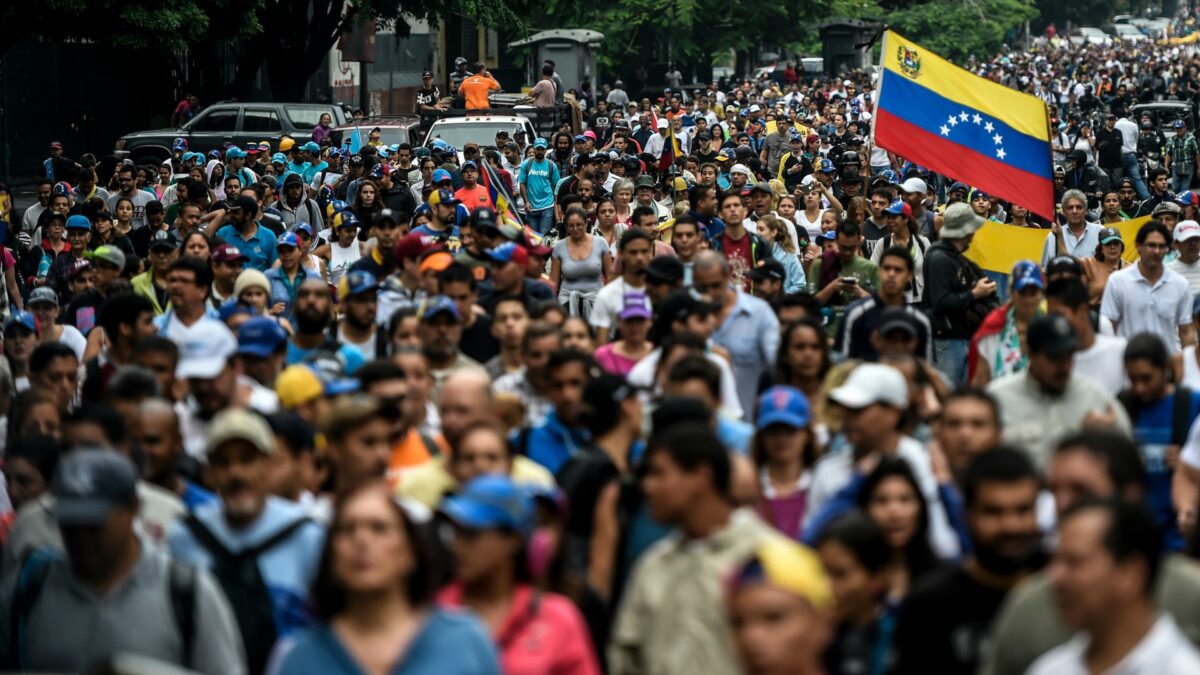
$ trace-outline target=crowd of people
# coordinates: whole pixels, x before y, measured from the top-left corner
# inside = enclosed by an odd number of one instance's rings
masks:
[[[200,673],[699,674],[1200,672],[1200,573],[1196,526],[1200,495],[1200,295],[1200,201],[1192,190],[1200,155],[1191,127],[1200,93],[1200,52],[1189,45],[1080,47],[1057,41],[967,65],[980,74],[1046,99],[1054,125],[1058,215],[1051,221],[870,144],[873,81],[867,72],[804,83],[791,68],[655,100],[632,100],[619,81],[580,94],[588,130],[536,138],[504,133],[466,145],[384,146],[373,136],[353,155],[331,145],[325,132],[199,154],[181,137],[159,167],[52,149],[32,207],[4,212],[3,307],[0,668],[30,671],[154,672],[164,662]],[[1000,285],[963,254],[987,220],[1047,231],[1042,259],[1020,261]],[[1138,119],[1131,105],[1164,99],[1190,103],[1180,120]],[[445,90],[493,90],[461,60]],[[548,62],[534,98],[562,99],[562,85]],[[420,103],[436,113],[442,96],[428,75]],[[1130,242],[1115,224],[1150,215]]]

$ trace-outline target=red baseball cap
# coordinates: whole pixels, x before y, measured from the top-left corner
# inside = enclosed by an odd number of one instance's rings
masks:
[[[232,262],[248,260],[248,257],[241,252],[237,247],[229,244],[224,244],[215,247],[211,254],[211,260],[215,262]]]
[[[399,240],[394,249],[394,258],[397,262],[407,259],[416,259],[429,252],[443,248],[436,238],[425,234],[417,233],[410,233]]]

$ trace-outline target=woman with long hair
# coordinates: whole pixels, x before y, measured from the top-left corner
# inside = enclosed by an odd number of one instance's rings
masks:
[[[837,625],[835,636],[824,656],[826,670],[831,673],[860,673],[864,675],[886,675],[896,663],[896,652],[893,646],[898,605],[886,601],[893,556],[884,534],[877,525],[858,511],[852,511],[834,520],[822,533],[816,543],[816,549],[830,580],[835,602],[834,609]]]
[[[929,544],[929,507],[912,470],[904,459],[889,457],[880,457],[875,468],[866,474],[857,495],[857,506],[882,531],[890,549],[893,564],[888,585],[888,597],[891,602],[899,602],[906,596],[913,582],[928,572],[943,564]]]
[[[128,236],[133,228],[134,205],[131,199],[120,195],[115,201],[113,205],[113,228],[117,235]]]
[[[1042,228],[1041,224],[1034,220],[1031,213],[1028,209],[1021,205],[1015,203],[1010,205],[1007,216],[1007,224],[1012,226],[1030,228]]]
[[[805,317],[784,327],[777,356],[772,381],[776,385],[788,385],[801,391],[815,407],[823,407],[822,384],[832,365],[831,350],[819,318]]]
[[[358,219],[360,227],[370,228],[375,223],[375,218],[382,209],[381,192],[378,184],[371,180],[364,180],[359,187],[351,210]]]
[[[625,221],[621,222],[619,201],[615,198],[604,197],[597,202],[592,233],[603,239],[609,255],[614,260],[617,256],[617,249],[621,235],[629,228],[629,216],[627,212]],[[621,189],[621,181],[618,182],[613,191]],[[610,272],[606,272],[606,279]],[[628,202],[625,208],[629,209]]]
[[[113,245],[120,249],[125,255],[127,260],[133,260],[137,258],[134,246],[129,237],[118,231],[109,213],[102,211],[95,214],[92,220],[93,227],[88,248],[93,250],[103,245]],[[125,201],[130,203],[128,199],[122,197]]]
[[[851,197],[846,206],[845,215],[845,220],[855,223],[861,228],[869,213],[869,207],[867,201],[861,196]]]
[[[550,282],[558,291],[558,301],[565,307],[569,308],[570,315],[588,317],[598,292],[603,288],[605,280],[611,275],[612,257],[607,244],[601,235],[588,233],[586,212],[576,207],[568,207],[563,221],[567,236],[555,243],[551,253]],[[605,200],[606,210],[609,214],[615,213],[610,200]]]
[[[533,526],[533,512],[527,497],[508,475],[483,475],[466,484],[459,493],[443,501],[441,512],[454,526],[452,550],[456,561],[455,580],[437,595],[441,606],[466,608],[473,611],[489,629],[497,645],[503,672],[507,675],[539,675],[552,672],[598,675],[600,670],[587,627],[579,611],[570,600],[558,594],[545,592],[534,586],[527,554],[528,538]]]
[[[775,214],[767,214],[757,221],[758,234],[771,246],[771,254],[774,259],[782,264],[785,274],[782,293],[787,294],[798,292],[806,289],[806,272],[801,264],[796,247],[793,243],[785,224]]]
[[[798,540],[801,536],[806,509],[808,488],[811,481],[810,469],[818,458],[820,451],[812,425],[812,417],[807,397],[796,388],[785,385],[777,385],[766,390],[758,399],[757,430],[751,443],[751,456],[758,473],[759,498],[756,510],[760,516],[787,537]]]
[[[278,646],[272,672],[281,675],[357,675],[361,673],[476,675],[499,675],[501,671],[495,649],[479,621],[467,613],[443,609],[431,604],[431,564],[424,538],[382,481],[362,484],[338,498],[313,586],[312,598],[318,624],[301,632]]]
[[[1123,259],[1125,247],[1120,230],[1114,227],[1107,227],[1100,231],[1099,242],[1093,256],[1079,260],[1084,272],[1083,278],[1088,288],[1090,306],[1099,309],[1108,279],[1115,272],[1125,268],[1130,264]]]

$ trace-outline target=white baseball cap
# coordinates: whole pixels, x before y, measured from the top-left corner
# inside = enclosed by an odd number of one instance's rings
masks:
[[[868,363],[859,366],[852,371],[845,382],[831,392],[830,399],[836,403],[850,409],[861,409],[873,404],[880,403],[905,410],[909,404],[909,395],[907,382],[899,370],[891,366],[880,364]]]
[[[842,82],[843,86],[851,86],[852,84],[851,80],[847,79]]]
[[[903,182],[901,185],[901,190],[905,193],[919,193],[924,194],[928,192],[928,187],[924,180],[918,177],[911,177]]]
[[[668,120],[664,117],[658,119],[657,124],[657,128],[668,128],[669,124]]]
[[[198,326],[193,326],[182,340],[177,340],[180,354],[175,377],[182,379],[194,378],[199,379],[212,379],[220,375],[237,350],[238,344],[236,339],[226,326],[216,319],[203,318]]]
[[[746,175],[749,178],[753,180],[754,176],[751,170],[746,166],[742,164],[735,164],[730,170],[730,174],[738,173]]]
[[[761,110],[760,106],[756,104],[752,104],[749,109],[749,112],[758,112]]]
[[[1189,240],[1200,236],[1200,223],[1193,220],[1184,220],[1176,225],[1174,229],[1173,236],[1174,240],[1178,242]]]

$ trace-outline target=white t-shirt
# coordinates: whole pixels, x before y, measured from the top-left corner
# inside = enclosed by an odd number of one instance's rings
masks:
[[[737,389],[731,366],[725,358],[712,353],[706,353],[706,358],[719,368],[721,374],[720,385],[722,402],[721,413],[732,419],[739,420],[743,418],[744,412],[737,393]],[[652,394],[661,393],[654,378],[661,355],[661,348],[657,348],[648,355],[639,361],[627,375],[627,381],[632,385],[642,388],[645,393],[644,400],[648,405]]]
[[[627,291],[644,291],[644,286],[637,286],[627,285],[624,278],[619,278],[607,284],[597,293],[588,322],[594,328],[603,328],[610,329],[615,325],[618,315],[623,308],[624,302],[624,296]],[[647,308],[651,306],[647,297]]]
[[[1072,372],[1082,377],[1093,380],[1114,397],[1127,386],[1128,382],[1125,371],[1123,357],[1127,341],[1123,338],[1096,333],[1094,343],[1089,349],[1077,352],[1074,356]]]
[[[1164,613],[1159,617],[1150,631],[1119,663],[1105,672],[1115,674],[1152,673],[1156,675],[1188,675],[1200,672],[1200,653],[1182,632],[1170,615]],[[1090,671],[1085,660],[1090,640],[1085,634],[1074,636],[1070,641],[1047,652],[1037,659],[1027,671],[1027,675],[1087,675]]]
[[[72,348],[80,362],[83,363],[83,356],[87,346],[87,340],[79,330],[73,326],[67,325],[63,325],[58,341]]]
[[[1165,265],[1166,269],[1173,271],[1183,277],[1188,283],[1189,293],[1194,296],[1200,292],[1200,260],[1190,265],[1184,263],[1177,258]]]
[[[795,215],[795,220],[797,225],[804,228],[808,233],[810,241],[814,241],[821,233],[821,211],[818,212],[817,217],[813,220],[809,221],[804,210],[798,210]]]

